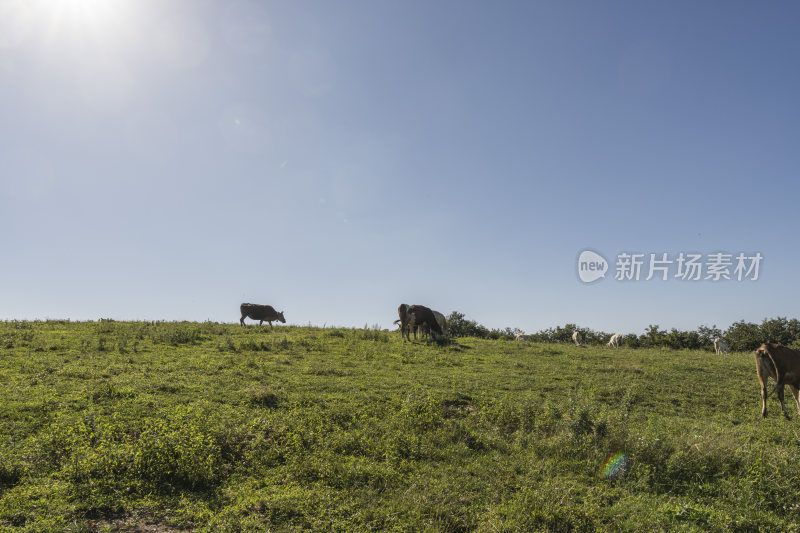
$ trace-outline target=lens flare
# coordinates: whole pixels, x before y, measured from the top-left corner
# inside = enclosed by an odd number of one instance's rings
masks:
[[[625,475],[629,468],[630,464],[629,460],[626,454],[622,452],[617,452],[610,455],[605,462],[602,468],[602,473],[605,478],[614,479]]]

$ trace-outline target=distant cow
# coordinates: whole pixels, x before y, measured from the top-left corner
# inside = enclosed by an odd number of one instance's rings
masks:
[[[527,341],[528,339],[528,337],[523,333],[521,332],[516,334],[515,339],[517,341]]]
[[[399,319],[394,322],[395,324],[399,324],[400,329],[403,340],[410,340],[410,331],[408,311],[409,305],[402,302],[398,308]],[[416,338],[416,331],[415,336]]]
[[[244,319],[249,318],[255,320],[259,320],[259,325],[262,325],[264,321],[267,321],[272,328],[272,321],[278,321],[282,323],[286,323],[283,312],[277,312],[271,305],[263,305],[248,303],[243,303],[240,307],[241,315],[240,324],[244,326]]]
[[[729,352],[729,348],[727,344],[722,340],[718,337],[713,340],[716,355],[721,353],[728,354]]]
[[[436,320],[439,325],[442,332],[445,337],[449,337],[449,330],[445,316],[441,313],[437,311],[433,310],[432,311]]]
[[[608,346],[611,347],[618,348],[621,340],[622,339],[622,335],[618,333],[613,335],[612,335],[609,342],[608,341]]]
[[[409,322],[409,326],[413,330],[416,328],[428,329],[433,334],[444,335],[442,328],[436,318],[433,311],[429,308],[419,305],[410,305],[407,310],[407,318]]]
[[[573,334],[571,339],[575,342],[576,346],[581,346],[582,338],[580,332],[576,330]]]
[[[784,416],[788,419],[788,415],[784,401],[784,386],[788,385],[797,405],[798,413],[800,415],[800,397],[798,393],[800,386],[800,352],[776,343],[763,343],[754,353],[757,373],[760,384],[762,403],[761,417],[766,417],[766,400],[769,395],[776,391]],[[775,386],[768,395],[766,391],[768,378],[772,378],[775,382]]]

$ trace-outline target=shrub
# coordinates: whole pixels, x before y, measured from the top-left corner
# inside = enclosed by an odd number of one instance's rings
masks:
[[[755,349],[764,342],[760,328],[755,324],[740,321],[731,325],[726,332],[724,336],[729,347],[733,350],[739,351]]]
[[[490,332],[488,328],[474,321],[466,319],[464,314],[454,311],[447,317],[447,321],[451,336],[456,337],[466,337],[468,336],[482,338],[487,338]]]

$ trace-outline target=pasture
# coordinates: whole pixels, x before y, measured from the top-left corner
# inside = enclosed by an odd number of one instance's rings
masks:
[[[360,329],[196,323],[17,321],[0,323],[0,530],[41,531],[385,531],[748,531],[800,530],[800,417],[784,420],[774,396],[768,400],[769,418],[761,421],[759,394],[752,353],[613,348],[461,338],[448,345],[402,342],[399,333]]]

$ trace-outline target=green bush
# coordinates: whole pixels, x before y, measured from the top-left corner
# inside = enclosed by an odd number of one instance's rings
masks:
[[[745,351],[754,350],[765,341],[761,330],[758,325],[741,321],[731,325],[725,333],[724,338],[731,349],[737,351]]]

